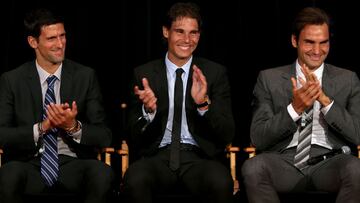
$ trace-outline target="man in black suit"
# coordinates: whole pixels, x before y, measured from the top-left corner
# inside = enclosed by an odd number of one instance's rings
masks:
[[[356,146],[360,144],[360,82],[355,72],[324,63],[330,49],[329,18],[325,12],[318,8],[309,7],[301,10],[294,22],[291,40],[293,47],[297,49],[298,57],[294,64],[261,71],[254,89],[254,111],[251,128],[251,139],[258,152],[257,156],[246,161],[241,169],[249,202],[279,202],[278,193],[293,193],[311,191],[331,192],[337,194],[336,202],[360,202],[360,161],[357,157],[344,153],[336,155],[321,161],[322,155],[347,145],[357,154]],[[314,157],[320,157],[319,161],[311,161]]]
[[[151,202],[154,194],[165,193],[176,185],[180,185],[194,195],[202,197],[209,202],[232,202],[232,180],[228,169],[216,159],[222,156],[226,145],[232,141],[234,134],[234,124],[231,107],[230,94],[230,89],[225,67],[205,59],[196,57],[192,55],[198,44],[200,33],[201,18],[197,7],[191,3],[177,3],[170,8],[166,21],[163,25],[163,35],[168,44],[168,50],[165,58],[153,61],[138,67],[134,71],[134,92],[136,96],[130,114],[132,150],[140,159],[131,164],[125,176],[126,189],[132,202]],[[179,157],[173,156],[178,141],[172,141],[179,130],[181,132]],[[179,129],[174,128],[177,124],[174,120],[179,111],[181,116]],[[183,90],[178,100],[177,87]],[[180,77],[175,75],[177,71],[181,71]],[[183,84],[177,86],[178,81]]]
[[[113,173],[110,167],[97,160],[92,159],[97,148],[108,146],[111,142],[111,132],[104,124],[105,115],[102,105],[102,98],[94,70],[64,58],[65,56],[66,37],[63,20],[48,10],[42,9],[35,9],[27,14],[24,21],[28,43],[35,50],[36,60],[24,64],[17,68],[2,75],[0,81],[0,145],[9,161],[0,168],[0,202],[22,202],[22,195],[27,193],[34,194],[50,191],[71,192],[83,194],[84,202],[105,202],[106,194],[110,189],[113,177]],[[51,92],[47,79],[51,76],[55,76],[51,85]],[[48,158],[47,150],[53,150],[52,160]],[[53,141],[54,145],[47,141],[51,133],[54,137]],[[49,162],[42,163],[46,157]],[[43,172],[50,169],[51,174]]]

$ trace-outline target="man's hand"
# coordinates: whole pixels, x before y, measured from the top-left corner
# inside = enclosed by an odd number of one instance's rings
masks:
[[[313,82],[306,82],[300,77],[298,78],[300,82],[302,85],[302,87],[298,89],[296,79],[292,77],[291,79],[292,83],[293,99],[292,104],[294,109],[299,115],[307,109],[310,108],[319,96],[320,94],[320,87],[319,83]]]
[[[144,89],[142,90],[140,90],[138,86],[136,86],[134,87],[134,91],[135,95],[137,95],[144,105],[144,108],[149,112],[155,112],[155,111],[157,108],[157,98],[156,98],[154,93],[150,87],[147,79],[143,77],[142,82]]]
[[[303,73],[304,73],[306,80],[312,82],[318,82],[320,84],[320,83],[314,73],[310,72],[309,68],[304,64],[301,68]],[[317,99],[321,105],[325,107],[326,106],[330,104],[331,102],[330,98],[326,96],[321,87],[320,85],[320,95]]]
[[[201,104],[205,102],[206,101],[207,91],[207,83],[206,78],[203,74],[201,70],[195,65],[193,65],[193,69],[192,82],[191,94],[193,99],[196,104]]]
[[[67,129],[73,128],[77,123],[76,116],[78,112],[76,102],[74,101],[73,100],[72,107],[67,103],[61,104],[55,104],[51,103],[50,105],[47,105],[47,118],[44,122],[43,120],[43,130],[49,130],[47,129],[48,127],[47,122],[46,120],[48,120],[50,124],[49,127],[52,128],[56,127],[59,128],[66,130]]]

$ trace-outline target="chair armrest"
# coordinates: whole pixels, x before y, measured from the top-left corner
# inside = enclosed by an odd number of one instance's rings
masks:
[[[104,160],[105,158],[104,163],[106,164],[110,166],[111,166],[111,154],[115,152],[115,149],[110,147],[106,147],[108,148],[104,148],[100,151],[102,152],[98,154],[98,160],[102,161],[101,160],[101,154],[103,153],[105,154],[104,157],[105,155]]]
[[[255,156],[256,154],[256,148],[252,146],[244,148],[244,151],[249,154],[249,158],[251,158]]]
[[[116,153],[120,155],[121,157],[121,173],[123,178],[124,176],[124,175],[129,165],[129,150],[126,141],[122,141],[121,148],[117,150],[116,150],[113,148],[112,147],[104,148],[98,153],[98,160],[102,161],[102,154],[104,153],[105,158],[104,163],[105,163],[110,166],[111,166],[111,155],[112,153]]]
[[[230,144],[226,147],[227,157],[230,158],[230,172],[234,183],[233,194],[236,194],[239,190],[239,181],[237,180],[236,171],[236,153],[240,151],[240,149],[239,147],[235,147]]]
[[[117,150],[117,152],[120,156],[121,155],[122,164],[121,165],[122,169],[121,167],[121,172],[122,178],[124,177],[125,173],[129,166],[129,149],[127,144],[126,141],[123,140],[121,145],[121,149]]]

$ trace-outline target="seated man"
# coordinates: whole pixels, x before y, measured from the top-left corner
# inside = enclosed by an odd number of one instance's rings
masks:
[[[161,192],[165,193],[176,185],[180,185],[195,196],[203,197],[208,202],[228,203],[232,201],[232,193],[233,183],[228,169],[216,159],[218,155],[223,155],[225,146],[232,141],[234,134],[234,124],[231,107],[230,96],[230,89],[225,67],[205,59],[194,57],[193,52],[197,47],[200,35],[201,20],[197,7],[191,3],[177,3],[170,8],[167,18],[162,30],[168,45],[168,51],[163,59],[156,60],[135,68],[134,73],[135,77],[134,92],[139,98],[135,98],[130,120],[132,133],[132,152],[138,152],[141,158],[130,165],[125,176],[126,191],[132,202],[144,203],[151,202],[154,195]]]
[[[37,194],[49,191],[72,192],[84,195],[84,202],[92,202],[96,203],[105,202],[107,193],[110,189],[113,177],[112,169],[103,163],[94,159],[95,148],[107,146],[111,143],[111,132],[104,124],[105,114],[101,102],[102,98],[94,70],[64,58],[66,43],[66,36],[63,21],[48,10],[42,9],[36,9],[27,14],[24,21],[28,43],[35,51],[36,59],[2,75],[0,81],[0,145],[9,161],[0,168],[0,202],[5,203],[22,202],[23,193]]]
[[[259,153],[256,157],[247,160],[242,167],[242,174],[249,202],[279,202],[278,193],[284,193],[314,191],[332,192],[337,194],[336,202],[360,202],[360,161],[357,157],[344,153],[336,155],[332,151],[342,148],[346,149],[350,147],[355,151],[360,139],[360,83],[356,73],[324,63],[330,49],[329,18],[323,10],[311,7],[303,9],[297,16],[294,22],[291,40],[292,44],[297,50],[298,57],[295,63],[277,68],[261,71],[254,89],[254,110],[251,128],[251,141]],[[321,155],[328,153],[332,156],[325,158]]]

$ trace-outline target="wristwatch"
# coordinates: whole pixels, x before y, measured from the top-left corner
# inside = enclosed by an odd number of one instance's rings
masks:
[[[211,104],[209,97],[206,95],[205,98],[205,102],[204,102],[200,104],[196,104],[197,109],[198,108],[201,108],[209,105],[210,104]]]
[[[82,129],[82,124],[77,120],[76,119],[76,124],[72,127],[66,129],[64,130],[68,133],[67,134],[71,135],[77,132],[81,129]]]

